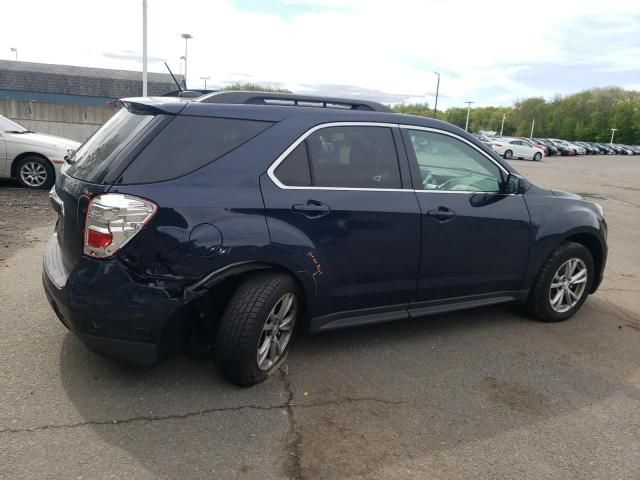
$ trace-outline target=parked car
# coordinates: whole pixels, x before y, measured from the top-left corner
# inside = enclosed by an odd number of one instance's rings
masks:
[[[552,323],[572,317],[600,284],[607,259],[606,224],[601,207],[574,194],[536,187],[483,143],[456,126],[438,120],[398,114],[375,102],[252,92],[224,92],[193,100],[142,98],[122,100],[124,107],[84,144],[64,166],[49,197],[59,219],[45,250],[43,280],[47,298],[61,322],[97,352],[137,364],[149,364],[185,345],[200,356],[212,355],[225,376],[240,386],[264,381],[285,360],[295,327],[312,332],[415,317],[490,304],[518,301],[535,318]]]
[[[527,159],[539,161],[543,158],[544,152],[541,148],[532,146],[528,141],[518,138],[504,138],[500,140],[494,140],[489,144],[494,151],[506,159],[516,158],[521,159]]]
[[[0,177],[9,178],[15,178],[21,186],[32,189],[48,189],[52,186],[61,166],[65,163],[64,157],[80,146],[79,142],[59,137],[34,132],[5,117],[0,115]]]
[[[542,150],[543,152],[543,156],[548,156],[549,154],[549,148],[544,144],[534,139],[530,138],[517,137],[528,145],[534,148],[538,148]]]
[[[571,144],[563,140],[555,139],[550,139],[554,144],[559,146],[563,148],[563,150],[567,152],[562,154],[565,154],[563,155],[574,156],[578,154],[578,150],[577,146]]]
[[[560,153],[557,147],[551,142],[545,139],[536,138],[535,141],[546,146],[548,150],[548,154],[549,156],[556,155],[560,154]]]

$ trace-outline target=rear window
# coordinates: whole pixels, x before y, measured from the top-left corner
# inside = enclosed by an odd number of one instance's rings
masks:
[[[145,126],[153,119],[153,115],[134,114],[123,108],[110,119],[74,153],[73,162],[67,169],[65,173],[75,178],[92,183],[101,183],[118,154],[135,136]]]
[[[194,171],[234,150],[272,125],[272,122],[191,116],[177,116],[151,141],[124,172],[120,181],[125,184],[158,182],[179,177]]]

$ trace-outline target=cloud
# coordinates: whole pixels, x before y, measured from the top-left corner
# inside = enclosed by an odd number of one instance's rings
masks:
[[[135,52],[131,50],[126,50],[124,51],[108,51],[102,52],[102,55],[107,58],[121,60],[140,62],[142,57],[142,52]],[[160,57],[147,55],[148,62],[162,62],[165,60]]]
[[[153,63],[163,58],[178,72],[185,45],[179,34],[188,32],[194,35],[188,46],[189,85],[195,88],[201,83],[200,76],[210,76],[209,85],[223,85],[237,80],[278,85],[308,93],[356,95],[390,103],[400,98],[432,101],[436,83],[435,69],[441,73],[439,107],[462,106],[465,100],[475,100],[479,106],[496,102],[508,104],[519,98],[534,95],[546,96],[601,84],[608,75],[610,85],[638,83],[629,78],[640,70],[640,5],[637,0],[539,0],[533,7],[528,0],[468,2],[431,0],[405,0],[393,3],[386,0],[182,0],[178,16],[174,0],[148,0],[148,43],[152,59],[149,70],[164,71],[162,64]],[[65,19],[74,29],[59,29],[53,37],[43,32],[50,32],[50,18],[59,18],[59,1],[9,2],[7,18],[29,18],[30,28],[26,31],[18,21],[5,23],[0,31],[0,45],[16,45],[23,60],[117,68],[140,69],[141,15],[140,2],[117,0],[101,3],[72,0],[65,1]],[[0,55],[10,56],[8,49]]]

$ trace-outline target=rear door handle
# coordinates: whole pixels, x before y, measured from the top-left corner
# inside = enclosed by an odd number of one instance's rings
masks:
[[[294,212],[304,214],[306,217],[311,219],[315,218],[319,218],[326,215],[331,211],[329,207],[325,204],[321,202],[313,200],[309,200],[304,204],[296,204],[292,205],[292,209]]]
[[[456,213],[452,210],[448,208],[440,206],[437,210],[429,210],[427,213],[428,216],[436,218],[439,222],[444,222],[452,220],[456,217]]]

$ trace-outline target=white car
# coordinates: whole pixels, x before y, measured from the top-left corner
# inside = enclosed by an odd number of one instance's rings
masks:
[[[48,189],[53,185],[56,176],[65,162],[64,157],[77,149],[80,143],[69,139],[33,132],[12,121],[0,115],[0,177],[15,178],[21,186],[32,189]]]
[[[529,143],[523,140],[515,138],[501,138],[497,139],[493,139],[490,144],[491,148],[506,159],[518,158],[519,159],[527,159],[539,161],[544,157],[544,151],[540,148],[531,146]]]

